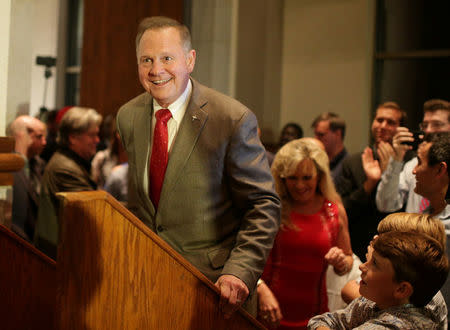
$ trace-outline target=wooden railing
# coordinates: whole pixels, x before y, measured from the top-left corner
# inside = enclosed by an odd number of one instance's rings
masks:
[[[77,193],[62,193],[63,203],[62,225],[58,250],[58,313],[58,326],[62,329],[255,329],[264,327],[242,309],[226,320],[219,309],[219,292],[213,283],[182,257],[117,201],[105,192],[96,191]]]
[[[63,207],[59,216],[61,227],[57,263],[43,254],[4,226],[0,224],[0,328],[6,329],[154,329],[264,329],[262,325],[242,309],[226,320],[219,309],[219,291],[207,278],[106,192],[95,192],[61,193]],[[14,139],[0,137],[0,185],[13,185],[13,171],[21,170],[25,161],[20,155],[12,153],[14,146]]]
[[[0,137],[0,186],[11,185],[13,184],[13,172],[17,171],[23,168],[25,161],[23,157],[18,154],[13,153],[14,149],[14,139],[11,137]]]
[[[23,157],[18,154],[14,153],[14,138],[10,137],[0,137],[0,186],[12,186],[13,184],[13,172],[18,171],[23,168],[25,161]],[[0,198],[0,224],[5,226],[9,229],[11,227],[12,207],[12,201],[4,198],[5,193],[6,189],[12,189],[12,187],[6,188],[2,187],[2,190]]]

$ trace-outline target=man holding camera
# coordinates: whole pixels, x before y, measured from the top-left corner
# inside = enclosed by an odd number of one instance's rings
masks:
[[[378,210],[382,212],[393,212],[402,208],[406,201],[406,212],[417,213],[423,213],[428,207],[430,203],[429,200],[415,193],[416,181],[413,171],[418,162],[417,156],[404,164],[404,158],[407,151],[413,148],[411,144],[420,137],[415,136],[405,127],[398,127],[397,132],[393,139],[393,144],[394,153],[389,162],[386,171],[382,174],[381,181],[377,187],[376,202]],[[438,99],[432,99],[424,103],[424,116],[423,121],[420,125],[420,129],[426,134],[438,132],[446,132],[450,131],[450,102]]]

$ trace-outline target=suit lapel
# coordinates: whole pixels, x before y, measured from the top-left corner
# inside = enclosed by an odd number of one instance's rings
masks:
[[[144,103],[142,111],[136,111],[136,115],[134,119],[134,126],[133,137],[136,148],[135,147],[136,154],[135,158],[136,160],[137,178],[138,182],[144,182],[146,177],[148,181],[148,176],[144,176],[149,156],[151,126],[152,116],[152,100],[149,94]],[[155,208],[148,195],[144,197],[153,216],[155,212]]]
[[[15,180],[21,181],[20,182],[20,184],[26,188],[27,194],[29,196],[36,206],[38,205],[38,197],[32,186],[30,180],[27,178],[24,170],[22,170],[18,172],[15,178]]]
[[[160,207],[176,183],[182,172],[193,150],[207,120],[208,116],[207,112],[202,109],[207,103],[206,99],[202,98],[199,90],[199,85],[193,80],[193,88],[191,98],[180,126],[180,128],[175,140],[170,154],[167,168],[161,193],[160,203]]]

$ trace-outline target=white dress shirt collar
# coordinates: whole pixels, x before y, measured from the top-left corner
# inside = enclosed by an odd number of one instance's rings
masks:
[[[173,118],[177,123],[178,128],[181,122],[182,118],[183,118],[189,102],[192,90],[192,84],[190,78],[184,91],[177,100],[167,107],[170,111]],[[155,121],[155,113],[162,108],[153,97],[153,117]]]

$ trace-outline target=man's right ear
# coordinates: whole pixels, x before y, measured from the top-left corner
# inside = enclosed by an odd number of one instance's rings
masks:
[[[187,63],[186,63],[189,70],[189,73],[192,73],[193,69],[194,70],[196,58],[196,52],[193,48],[192,50],[190,50],[188,54],[186,59]]]
[[[437,174],[439,178],[441,178],[445,175],[448,175],[448,169],[447,171],[448,165],[446,162],[443,161],[439,163],[439,166]]]

